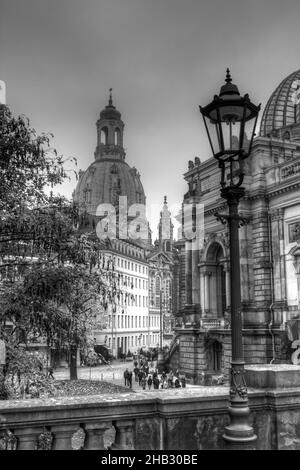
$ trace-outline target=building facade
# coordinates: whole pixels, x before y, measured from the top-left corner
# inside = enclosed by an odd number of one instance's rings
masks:
[[[239,205],[240,214],[249,221],[240,227],[240,261],[244,352],[246,363],[290,362],[290,346],[287,340],[286,329],[287,321],[300,315],[300,104],[296,92],[300,85],[300,70],[284,79],[271,96],[263,113],[259,135],[254,141],[252,152],[244,166],[246,195]],[[227,213],[227,204],[220,196],[220,171],[216,161],[212,158],[201,163],[198,158],[189,163],[189,168],[184,177],[188,185],[188,191],[184,197],[184,203],[199,203],[204,205],[204,241],[200,249],[189,249],[189,241],[182,245],[181,253],[185,255],[185,304],[178,319],[176,331],[179,344],[179,365],[194,382],[202,380],[203,372],[212,373],[228,372],[231,355],[230,316],[230,260],[228,228],[217,219],[216,213]]]

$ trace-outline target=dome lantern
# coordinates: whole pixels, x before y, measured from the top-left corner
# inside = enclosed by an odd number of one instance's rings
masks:
[[[124,124],[121,118],[121,114],[113,104],[112,93],[112,87],[109,90],[109,99],[108,104],[100,113],[100,117],[96,124],[97,128],[97,146],[95,152],[95,159],[108,158],[112,157],[124,160],[125,158],[125,152],[123,146],[123,136]]]

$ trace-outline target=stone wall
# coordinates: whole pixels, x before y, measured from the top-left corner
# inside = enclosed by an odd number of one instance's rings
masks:
[[[72,449],[72,438],[79,429],[84,437],[82,443],[84,450],[105,449],[109,445],[112,449],[171,450],[215,450],[225,448],[222,436],[225,425],[229,424],[228,409],[228,387],[195,387],[183,389],[160,390],[123,394],[119,396],[104,395],[100,397],[70,397],[50,399],[46,401],[42,399],[11,401],[1,401],[0,406],[0,428],[3,432],[8,429],[16,439],[16,449],[23,450],[35,449],[38,437],[45,430],[52,435],[51,448],[59,450]],[[249,402],[254,430],[258,438],[256,445],[256,449],[300,449],[300,387],[280,389],[249,389]],[[111,428],[115,431],[113,441],[108,442],[106,434]]]

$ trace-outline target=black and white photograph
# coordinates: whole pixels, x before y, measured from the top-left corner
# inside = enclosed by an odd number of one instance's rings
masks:
[[[149,465],[199,465],[206,451],[259,451],[300,450],[300,1],[293,0],[0,0],[0,451],[29,450],[44,461],[61,450],[80,456],[93,456],[96,465],[121,465],[128,469]],[[77,454],[76,450],[93,450],[97,453]],[[20,454],[0,453],[7,458]]]

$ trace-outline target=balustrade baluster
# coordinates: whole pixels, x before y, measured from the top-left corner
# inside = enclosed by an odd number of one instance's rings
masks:
[[[79,429],[78,425],[75,423],[73,424],[64,424],[51,426],[51,431],[54,435],[53,448],[53,450],[72,450],[72,444],[71,440],[74,433]]]
[[[25,428],[15,428],[14,431],[14,435],[17,439],[17,450],[36,450],[38,436],[43,432],[43,428],[27,427]]]
[[[112,449],[119,450],[134,450],[134,428],[135,422],[132,420],[123,421],[117,421],[113,423],[116,430],[115,442],[112,446]]]
[[[99,422],[95,423],[91,422],[84,425],[84,428],[86,432],[86,437],[84,447],[85,450],[104,450],[104,435],[105,431],[111,427],[111,422]]]

